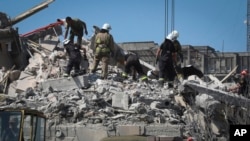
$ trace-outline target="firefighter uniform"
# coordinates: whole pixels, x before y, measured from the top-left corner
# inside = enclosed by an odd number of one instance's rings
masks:
[[[125,78],[127,78],[129,73],[131,73],[132,70],[133,76],[134,81],[136,78],[136,73],[138,73],[141,81],[143,81],[147,80],[147,77],[143,71],[143,69],[140,63],[138,56],[134,54],[126,54],[125,57],[125,67],[124,67],[125,69],[122,75]]]
[[[102,64],[102,71],[101,78],[106,79],[108,74],[108,67],[110,56],[110,55],[114,54],[114,41],[113,37],[109,32],[110,29],[111,31],[111,27],[109,24],[105,23],[102,28],[100,32],[98,33],[97,34],[95,40],[95,55],[93,67],[91,71],[92,73],[96,72],[97,67],[99,64],[101,60]]]
[[[168,80],[170,83],[168,83],[169,85],[170,86],[172,82],[173,82],[176,75],[175,68],[174,69],[174,64],[176,61],[176,51],[175,49],[172,41],[166,38],[163,43],[162,43],[158,49],[156,54],[159,62],[159,83],[162,87],[165,81]]]

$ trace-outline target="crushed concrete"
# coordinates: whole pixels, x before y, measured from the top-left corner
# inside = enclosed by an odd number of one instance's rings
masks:
[[[210,140],[229,140],[229,128],[230,124],[250,124],[249,112],[249,99],[238,95],[225,92],[226,86],[211,76],[209,76],[212,82],[206,82],[196,76],[191,76],[182,82],[177,84],[175,88],[159,87],[156,79],[149,79],[148,83],[132,80],[132,77],[126,80],[122,80],[119,75],[123,69],[109,65],[108,80],[100,80],[101,69],[94,73],[88,73],[75,77],[63,78],[62,74],[67,62],[67,58],[62,50],[62,46],[58,42],[58,38],[45,36],[41,45],[32,43],[34,50],[31,49],[32,56],[29,60],[28,66],[22,71],[13,70],[9,72],[11,77],[6,94],[0,94],[0,105],[2,108],[7,107],[26,107],[44,112],[47,118],[46,140],[50,141],[58,139],[63,140],[79,140],[98,141],[104,138],[114,136],[134,136],[132,135],[148,136],[147,139],[154,141],[157,139],[163,140],[171,137],[175,137],[181,140],[191,136],[199,140],[209,141]],[[93,63],[93,52],[91,49],[91,42],[85,39],[83,45],[87,51],[89,64]],[[6,75],[6,70],[1,69],[0,73],[1,83]],[[89,66],[85,64],[81,68],[87,72]]]

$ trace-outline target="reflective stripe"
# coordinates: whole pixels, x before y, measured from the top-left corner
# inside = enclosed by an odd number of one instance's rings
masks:
[[[143,76],[139,79],[144,80],[148,79],[147,78],[147,76]]]
[[[164,81],[164,78],[159,78],[159,81]]]
[[[128,76],[124,71],[122,74],[123,77],[127,77]]]

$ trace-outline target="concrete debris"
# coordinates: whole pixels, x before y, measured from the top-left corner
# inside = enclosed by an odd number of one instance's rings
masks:
[[[109,73],[107,81],[100,79],[100,69],[95,73],[88,73],[88,65],[82,65],[81,69],[85,70],[85,74],[74,77],[61,77],[67,63],[67,59],[57,37],[44,36],[43,42],[40,44],[29,41],[30,51],[32,55],[27,66],[23,71],[13,70],[9,70],[11,72],[9,84],[6,93],[0,95],[0,103],[1,107],[27,107],[41,111],[47,116],[47,128],[46,132],[47,140],[54,140],[59,137],[62,140],[79,140],[98,141],[105,138],[119,136],[143,136],[149,140],[181,140],[192,136],[198,140],[202,140],[206,141],[220,139],[229,139],[229,124],[250,124],[249,112],[250,102],[247,98],[237,95],[225,92],[226,86],[215,77],[209,76],[212,81],[208,83],[194,75],[190,76],[173,88],[163,87],[159,87],[156,79],[150,78],[147,83],[143,82],[135,81],[131,78],[124,80],[119,77],[122,69],[118,67],[109,66]],[[87,51],[88,63],[92,64],[93,60],[91,46],[91,41],[84,39],[84,46]],[[6,85],[3,82],[8,71],[2,68],[0,72],[1,89],[3,93],[6,89]]]

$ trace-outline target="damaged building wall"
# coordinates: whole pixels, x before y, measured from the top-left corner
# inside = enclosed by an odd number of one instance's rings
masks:
[[[202,79],[197,76],[190,76],[182,83],[176,83],[175,88],[168,88],[167,84],[162,87],[159,87],[156,79],[149,79],[148,83],[133,80],[131,76],[126,80],[120,79],[119,74],[123,71],[120,67],[109,66],[109,74],[107,80],[100,80],[101,69],[98,69],[96,73],[88,73],[75,77],[66,78],[62,77],[63,70],[67,64],[67,57],[61,49],[63,49],[57,38],[52,35],[51,37],[43,36],[41,44],[35,41],[29,42],[29,49],[32,55],[26,68],[10,82],[8,89],[8,95],[4,94],[0,95],[0,104],[2,108],[7,107],[29,107],[44,112],[47,118],[46,140],[77,140],[100,141],[112,137],[121,137],[128,136],[133,139],[137,136],[141,137],[145,140],[183,140],[192,137],[200,141],[224,140],[228,140],[229,136],[229,124],[249,124],[249,100],[241,96],[226,92],[228,85],[224,84],[215,78],[208,80]],[[90,65],[93,61],[93,53],[91,40],[84,40],[83,46],[87,51],[87,55]]]

